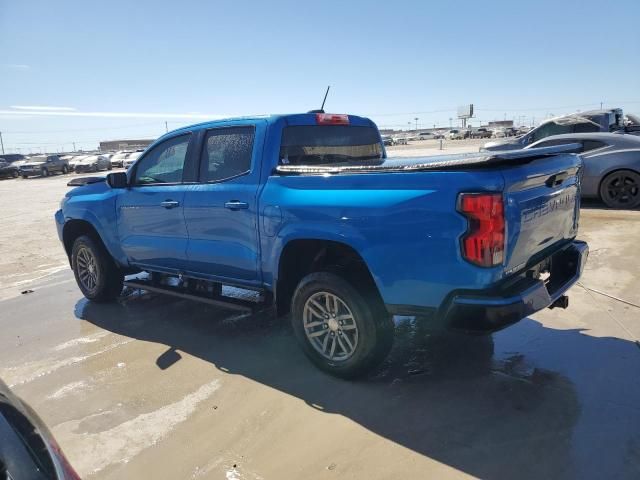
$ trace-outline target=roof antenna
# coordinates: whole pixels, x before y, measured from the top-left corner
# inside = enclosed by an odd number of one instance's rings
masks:
[[[326,90],[322,104],[320,109],[318,110],[312,110],[307,113],[325,113],[324,110],[324,106],[330,89],[330,85],[328,85]]]

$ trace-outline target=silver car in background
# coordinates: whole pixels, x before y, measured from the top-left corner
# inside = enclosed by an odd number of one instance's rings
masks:
[[[640,137],[635,135],[616,133],[600,133],[596,132],[555,135],[531,144],[525,148],[546,147],[550,146],[575,143],[580,145],[578,151],[583,159],[584,165],[582,181],[582,197],[589,198],[600,198],[609,208],[625,208],[630,209],[640,206]]]
[[[111,170],[112,168],[111,163],[108,157],[104,155],[91,155],[81,159],[75,166],[76,173],[92,172],[96,172],[102,170]]]
[[[141,151],[139,152],[134,152],[129,154],[126,159],[124,159],[123,163],[123,167],[128,169],[141,155],[143,152]]]

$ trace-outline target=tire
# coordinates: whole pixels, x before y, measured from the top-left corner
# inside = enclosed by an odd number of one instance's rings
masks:
[[[62,170],[62,174],[67,174],[69,171],[69,169],[67,165],[63,165]]]
[[[12,178],[18,178],[19,176],[19,172],[17,170],[13,170],[11,174]]]
[[[108,302],[117,298],[122,291],[124,276],[104,247],[99,242],[88,236],[80,236],[75,241],[72,248],[71,263],[77,283],[86,299],[96,302]]]
[[[610,208],[619,209],[632,209],[640,206],[640,174],[631,170],[618,170],[607,175],[602,181],[600,185],[599,192],[601,200]]]
[[[107,170],[110,171],[111,171],[113,167],[111,163],[109,163],[107,167]]]
[[[306,355],[319,368],[335,376],[348,379],[363,375],[380,363],[388,354],[393,342],[394,326],[390,316],[377,296],[372,292],[360,292],[349,282],[339,275],[326,272],[315,272],[304,277],[298,285],[293,297],[291,312],[291,322],[298,341]],[[329,306],[338,305],[338,311],[325,308],[320,312],[316,305],[329,295]],[[332,298],[337,298],[339,302],[333,303]],[[305,328],[305,324],[316,324]],[[323,318],[316,314],[325,314]]]
[[[22,177],[23,179],[27,179],[28,177],[28,175],[23,174]]]
[[[47,168],[42,168],[41,171],[41,176],[43,177],[47,177],[49,176],[49,172]]]

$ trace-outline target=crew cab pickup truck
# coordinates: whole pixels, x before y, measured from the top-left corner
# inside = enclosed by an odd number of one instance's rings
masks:
[[[352,377],[365,373],[385,357],[393,341],[393,315],[418,316],[435,327],[485,332],[497,331],[543,308],[567,306],[566,290],[578,280],[589,252],[586,244],[577,240],[581,159],[572,145],[504,152],[413,158],[387,158],[380,134],[372,120],[352,115],[317,112],[224,120],[190,126],[166,134],[149,147],[127,172],[110,173],[106,178],[74,179],[70,184],[81,185],[67,193],[54,219],[79,287],[86,298],[98,302],[116,300],[125,285],[247,311],[268,308],[289,315],[296,335],[305,353],[319,367],[337,376]],[[254,291],[254,297],[242,300],[231,295],[238,288]]]

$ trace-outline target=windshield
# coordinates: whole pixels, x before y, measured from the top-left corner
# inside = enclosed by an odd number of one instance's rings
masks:
[[[279,163],[283,165],[356,165],[364,162],[379,161],[383,156],[383,151],[377,129],[370,127],[358,127],[341,125],[321,126],[313,125],[311,126],[295,126],[285,127],[283,131],[279,159]]]

